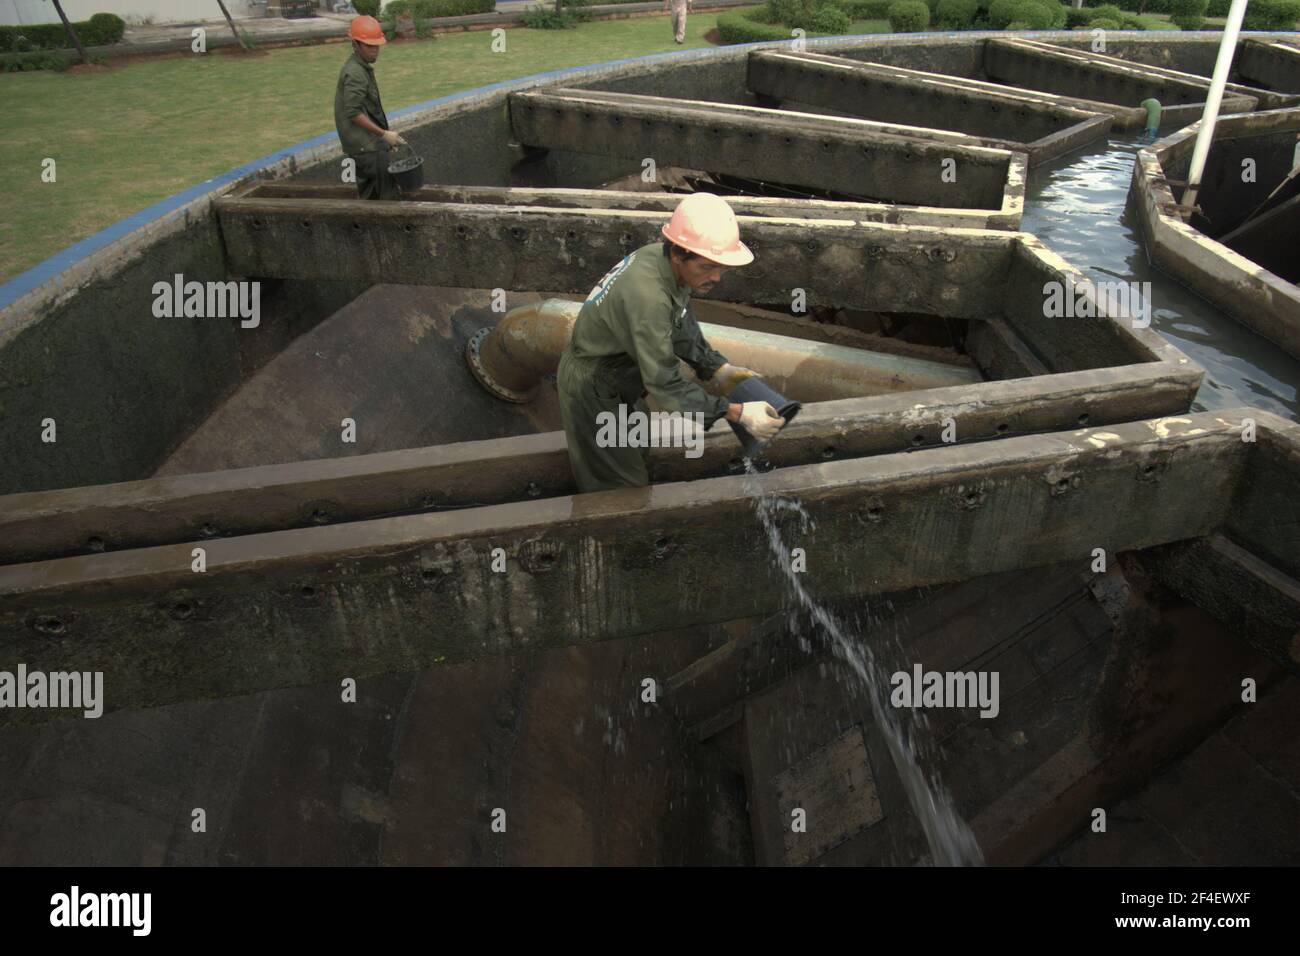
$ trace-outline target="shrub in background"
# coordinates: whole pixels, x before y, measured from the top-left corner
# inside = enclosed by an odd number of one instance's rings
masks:
[[[27,53],[17,53],[0,56],[0,72],[6,73],[45,70],[60,72],[67,69],[71,64],[70,59],[57,53],[45,51],[38,51]]]
[[[1099,18],[1107,18],[1118,23],[1122,22],[1123,12],[1120,8],[1112,3],[1107,3],[1099,6],[1076,9],[1071,7],[1066,9],[1067,19],[1066,25],[1071,28],[1087,25]]]
[[[121,41],[125,27],[125,21],[120,17],[111,13],[95,13],[83,24],[73,24],[84,46],[100,46],[114,44]]]
[[[842,0],[840,6],[850,16],[851,20],[887,19],[889,8],[895,0]]]
[[[938,26],[945,29],[958,30],[965,30],[970,29],[979,10],[979,0],[938,0],[936,13]]]
[[[1171,7],[1171,21],[1183,30],[1199,30],[1203,25],[1209,0],[1172,0]]]
[[[806,5],[800,0],[767,0],[764,22],[775,25],[782,24],[791,27],[802,27],[805,16],[811,16],[811,7]]]
[[[495,0],[412,0],[411,11],[417,19],[429,19],[441,17],[457,16],[495,12]]]
[[[928,28],[930,10],[926,3],[921,0],[897,0],[888,7],[887,18],[893,31],[898,33],[921,32]]]
[[[368,15],[374,17],[378,17],[380,6],[380,0],[352,0],[352,5],[358,15]]]
[[[1042,0],[993,0],[989,8],[989,24],[996,29],[1044,30],[1050,27],[1053,21],[1053,15]]]
[[[521,16],[521,22],[525,28],[540,29],[561,29],[574,28],[581,22],[590,20],[591,16],[588,12],[581,10],[567,10],[557,13],[554,8],[537,8],[525,11]]]
[[[1297,20],[1300,20],[1300,0],[1253,0],[1247,8],[1242,27],[1247,30],[1280,31],[1291,31],[1296,29]]]
[[[68,49],[71,45],[65,26],[60,22],[49,24],[34,24],[11,26],[0,26],[0,52],[19,52]],[[74,22],[73,26],[85,47],[109,45],[121,41],[126,24],[122,18],[110,13],[98,13],[86,21]],[[43,69],[52,67],[32,67]]]
[[[847,13],[832,4],[824,4],[816,10],[810,21],[811,32],[830,35],[840,35],[848,33],[851,25],[851,21]]]
[[[734,11],[720,14],[717,19],[717,26],[721,43],[729,44],[760,42],[778,40],[789,40],[791,36],[790,29],[780,25],[758,22],[742,13]]]
[[[760,11],[750,11],[747,16],[752,20],[774,26],[785,27],[783,37],[788,38],[790,29],[800,28],[809,33],[826,34],[843,34],[848,33],[853,17],[837,0],[768,0],[767,6]]]

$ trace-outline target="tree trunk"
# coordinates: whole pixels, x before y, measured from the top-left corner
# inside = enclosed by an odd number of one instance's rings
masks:
[[[86,64],[91,63],[72,24],[69,20],[61,5],[60,0],[53,0],[54,5],[69,37],[73,45],[77,51],[82,62]]]
[[[248,52],[249,48],[242,35],[237,29],[225,5],[224,0],[217,0],[219,6],[224,16],[236,38],[244,50]]]

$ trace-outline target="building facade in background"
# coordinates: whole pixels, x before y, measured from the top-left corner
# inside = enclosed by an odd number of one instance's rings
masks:
[[[196,22],[223,18],[217,0],[61,0],[63,9],[72,21],[83,21],[98,12],[115,13],[129,24],[150,23]],[[58,15],[51,0],[0,0],[0,25],[58,23]],[[268,0],[225,0],[227,9],[233,17],[253,17],[266,15]],[[314,0],[319,9],[332,9],[334,3]],[[275,6],[279,6],[278,0],[269,0]]]

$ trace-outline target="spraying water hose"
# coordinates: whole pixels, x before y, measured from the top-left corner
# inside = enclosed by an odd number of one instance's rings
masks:
[[[748,402],[761,401],[766,402],[775,408],[783,420],[782,429],[797,415],[801,408],[801,403],[789,399],[775,391],[756,376],[742,380],[728,395],[729,400],[734,403],[744,404]],[[729,424],[744,448],[746,457],[751,459],[757,456],[767,443],[757,438],[736,422]]]

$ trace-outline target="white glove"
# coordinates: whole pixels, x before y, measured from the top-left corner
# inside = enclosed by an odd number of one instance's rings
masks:
[[[762,441],[768,440],[775,436],[785,424],[784,420],[768,402],[762,401],[744,402],[739,424],[754,437]]]
[[[392,130],[385,130],[381,137],[390,147],[395,148],[399,146],[406,145],[405,139],[398,133]]]

